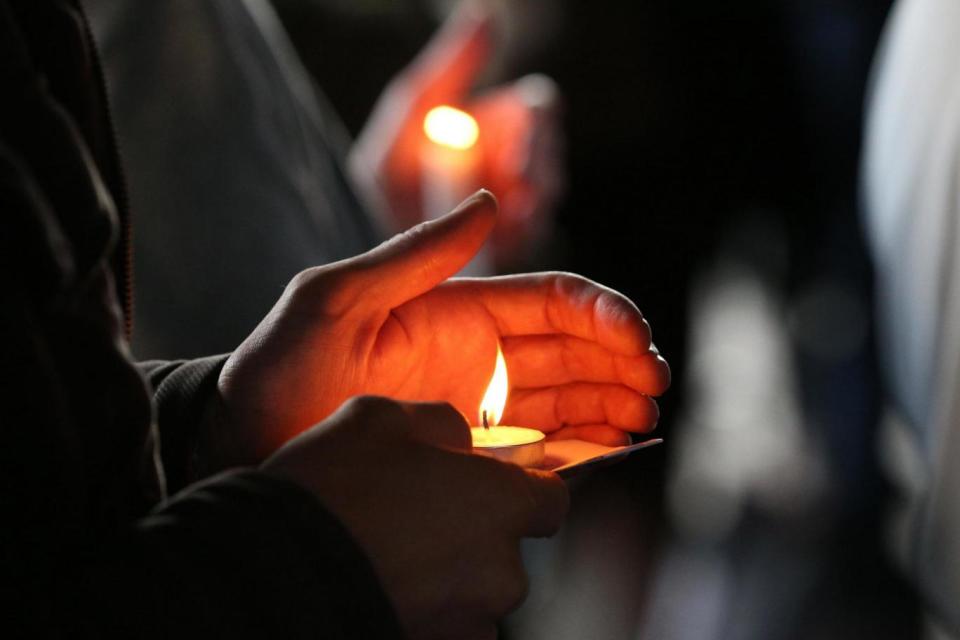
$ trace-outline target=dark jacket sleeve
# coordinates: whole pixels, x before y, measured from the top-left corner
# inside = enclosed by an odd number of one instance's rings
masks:
[[[58,615],[60,620],[78,622],[64,630],[88,637],[102,637],[104,633],[125,637],[225,637],[363,639],[399,637],[396,620],[368,562],[338,521],[322,510],[313,496],[296,486],[252,471],[221,476],[191,488],[136,524],[109,565],[87,573],[92,588],[80,591],[90,597]]]
[[[205,423],[211,417],[211,406],[216,397],[218,376],[229,355],[220,355],[194,360],[161,361],[157,360],[141,362],[137,366],[148,382],[152,390],[156,411],[156,423],[159,434],[159,452],[168,491],[175,492],[206,475],[202,462],[200,435]]]

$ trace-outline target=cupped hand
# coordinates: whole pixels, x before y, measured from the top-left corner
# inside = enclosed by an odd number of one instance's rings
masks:
[[[520,558],[520,538],[552,535],[557,530],[567,510],[568,498],[564,483],[554,474],[528,470],[468,453],[471,437],[463,418],[449,405],[400,404],[383,398],[365,397],[352,399],[328,419],[287,444],[262,464],[265,472],[294,481],[312,492],[340,519],[368,555],[409,639],[495,638],[496,622],[524,599],[528,581]]]
[[[374,394],[412,402],[448,402],[473,421],[494,367],[498,342],[502,344],[511,383],[511,393],[502,423],[540,428],[558,437],[578,437],[606,444],[623,444],[627,432],[645,432],[654,426],[659,413],[653,398],[669,385],[669,369],[652,345],[650,327],[635,306],[623,295],[578,276],[558,272],[482,279],[448,279],[475,255],[496,223],[497,205],[491,194],[480,191],[445,218],[424,223],[361,256],[304,271],[292,281],[272,311],[227,361],[219,380],[219,429],[210,435],[212,467],[258,462],[289,439],[325,418],[350,397]]]

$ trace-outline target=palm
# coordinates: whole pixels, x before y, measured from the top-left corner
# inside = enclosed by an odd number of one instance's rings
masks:
[[[367,391],[409,401],[444,401],[452,404],[471,421],[475,419],[480,400],[492,373],[499,339],[497,320],[479,300],[471,283],[452,281],[393,310],[376,335],[367,372],[368,378],[362,385]]]

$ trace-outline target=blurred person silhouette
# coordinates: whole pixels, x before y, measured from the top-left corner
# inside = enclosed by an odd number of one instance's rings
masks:
[[[889,399],[881,437],[882,459],[899,492],[899,502],[888,533],[895,555],[923,593],[931,638],[960,638],[960,466],[960,237],[958,230],[960,212],[960,6],[947,0],[900,0],[892,14],[876,64],[863,161],[865,218],[876,264],[881,355]]]
[[[548,78],[526,78],[473,96],[471,90],[491,55],[497,28],[484,2],[466,2],[455,12],[422,53],[386,87],[358,141],[353,144],[325,97],[307,74],[268,1],[180,0],[162,3],[91,0],[93,26],[101,45],[122,148],[128,168],[131,204],[138,212],[135,274],[146,292],[137,300],[133,351],[141,357],[196,356],[230,349],[256,325],[287,280],[306,266],[331,262],[367,249],[387,235],[444,212],[483,184],[496,192],[503,208],[488,259],[478,274],[514,264],[548,230],[548,215],[562,187],[556,89]],[[423,121],[428,110],[443,103],[469,109],[483,132],[475,150],[479,158],[473,176],[448,183],[444,167],[422,167]],[[425,179],[450,194],[438,209],[425,201]]]
[[[6,94],[0,114],[0,200],[3,211],[0,257],[8,274],[0,310],[0,427],[3,431],[0,498],[8,518],[0,542],[4,630],[42,636],[157,637],[194,634],[271,637],[488,637],[496,620],[523,598],[527,588],[518,550],[519,538],[555,532],[566,509],[566,490],[557,477],[466,454],[470,438],[462,414],[476,407],[498,341],[514,373],[515,400],[504,418],[605,442],[651,427],[656,414],[652,399],[670,381],[667,366],[651,347],[650,327],[627,298],[578,276],[554,273],[486,279],[448,280],[477,252],[496,224],[497,206],[490,193],[478,192],[451,213],[353,258],[299,272],[255,331],[229,356],[134,365],[129,356],[131,218],[96,52],[80,4],[69,0],[3,0],[0,4],[0,78]]]

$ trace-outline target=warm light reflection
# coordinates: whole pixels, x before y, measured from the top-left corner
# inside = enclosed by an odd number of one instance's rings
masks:
[[[429,111],[424,120],[424,132],[430,140],[440,145],[459,150],[466,150],[472,148],[476,143],[479,136],[479,128],[477,122],[470,114],[450,106],[438,106]]]
[[[486,412],[487,424],[492,427],[498,423],[503,414],[508,394],[508,380],[505,362],[501,349],[498,345],[495,369],[487,390],[481,402],[479,416],[479,424],[483,424],[484,411]]]

